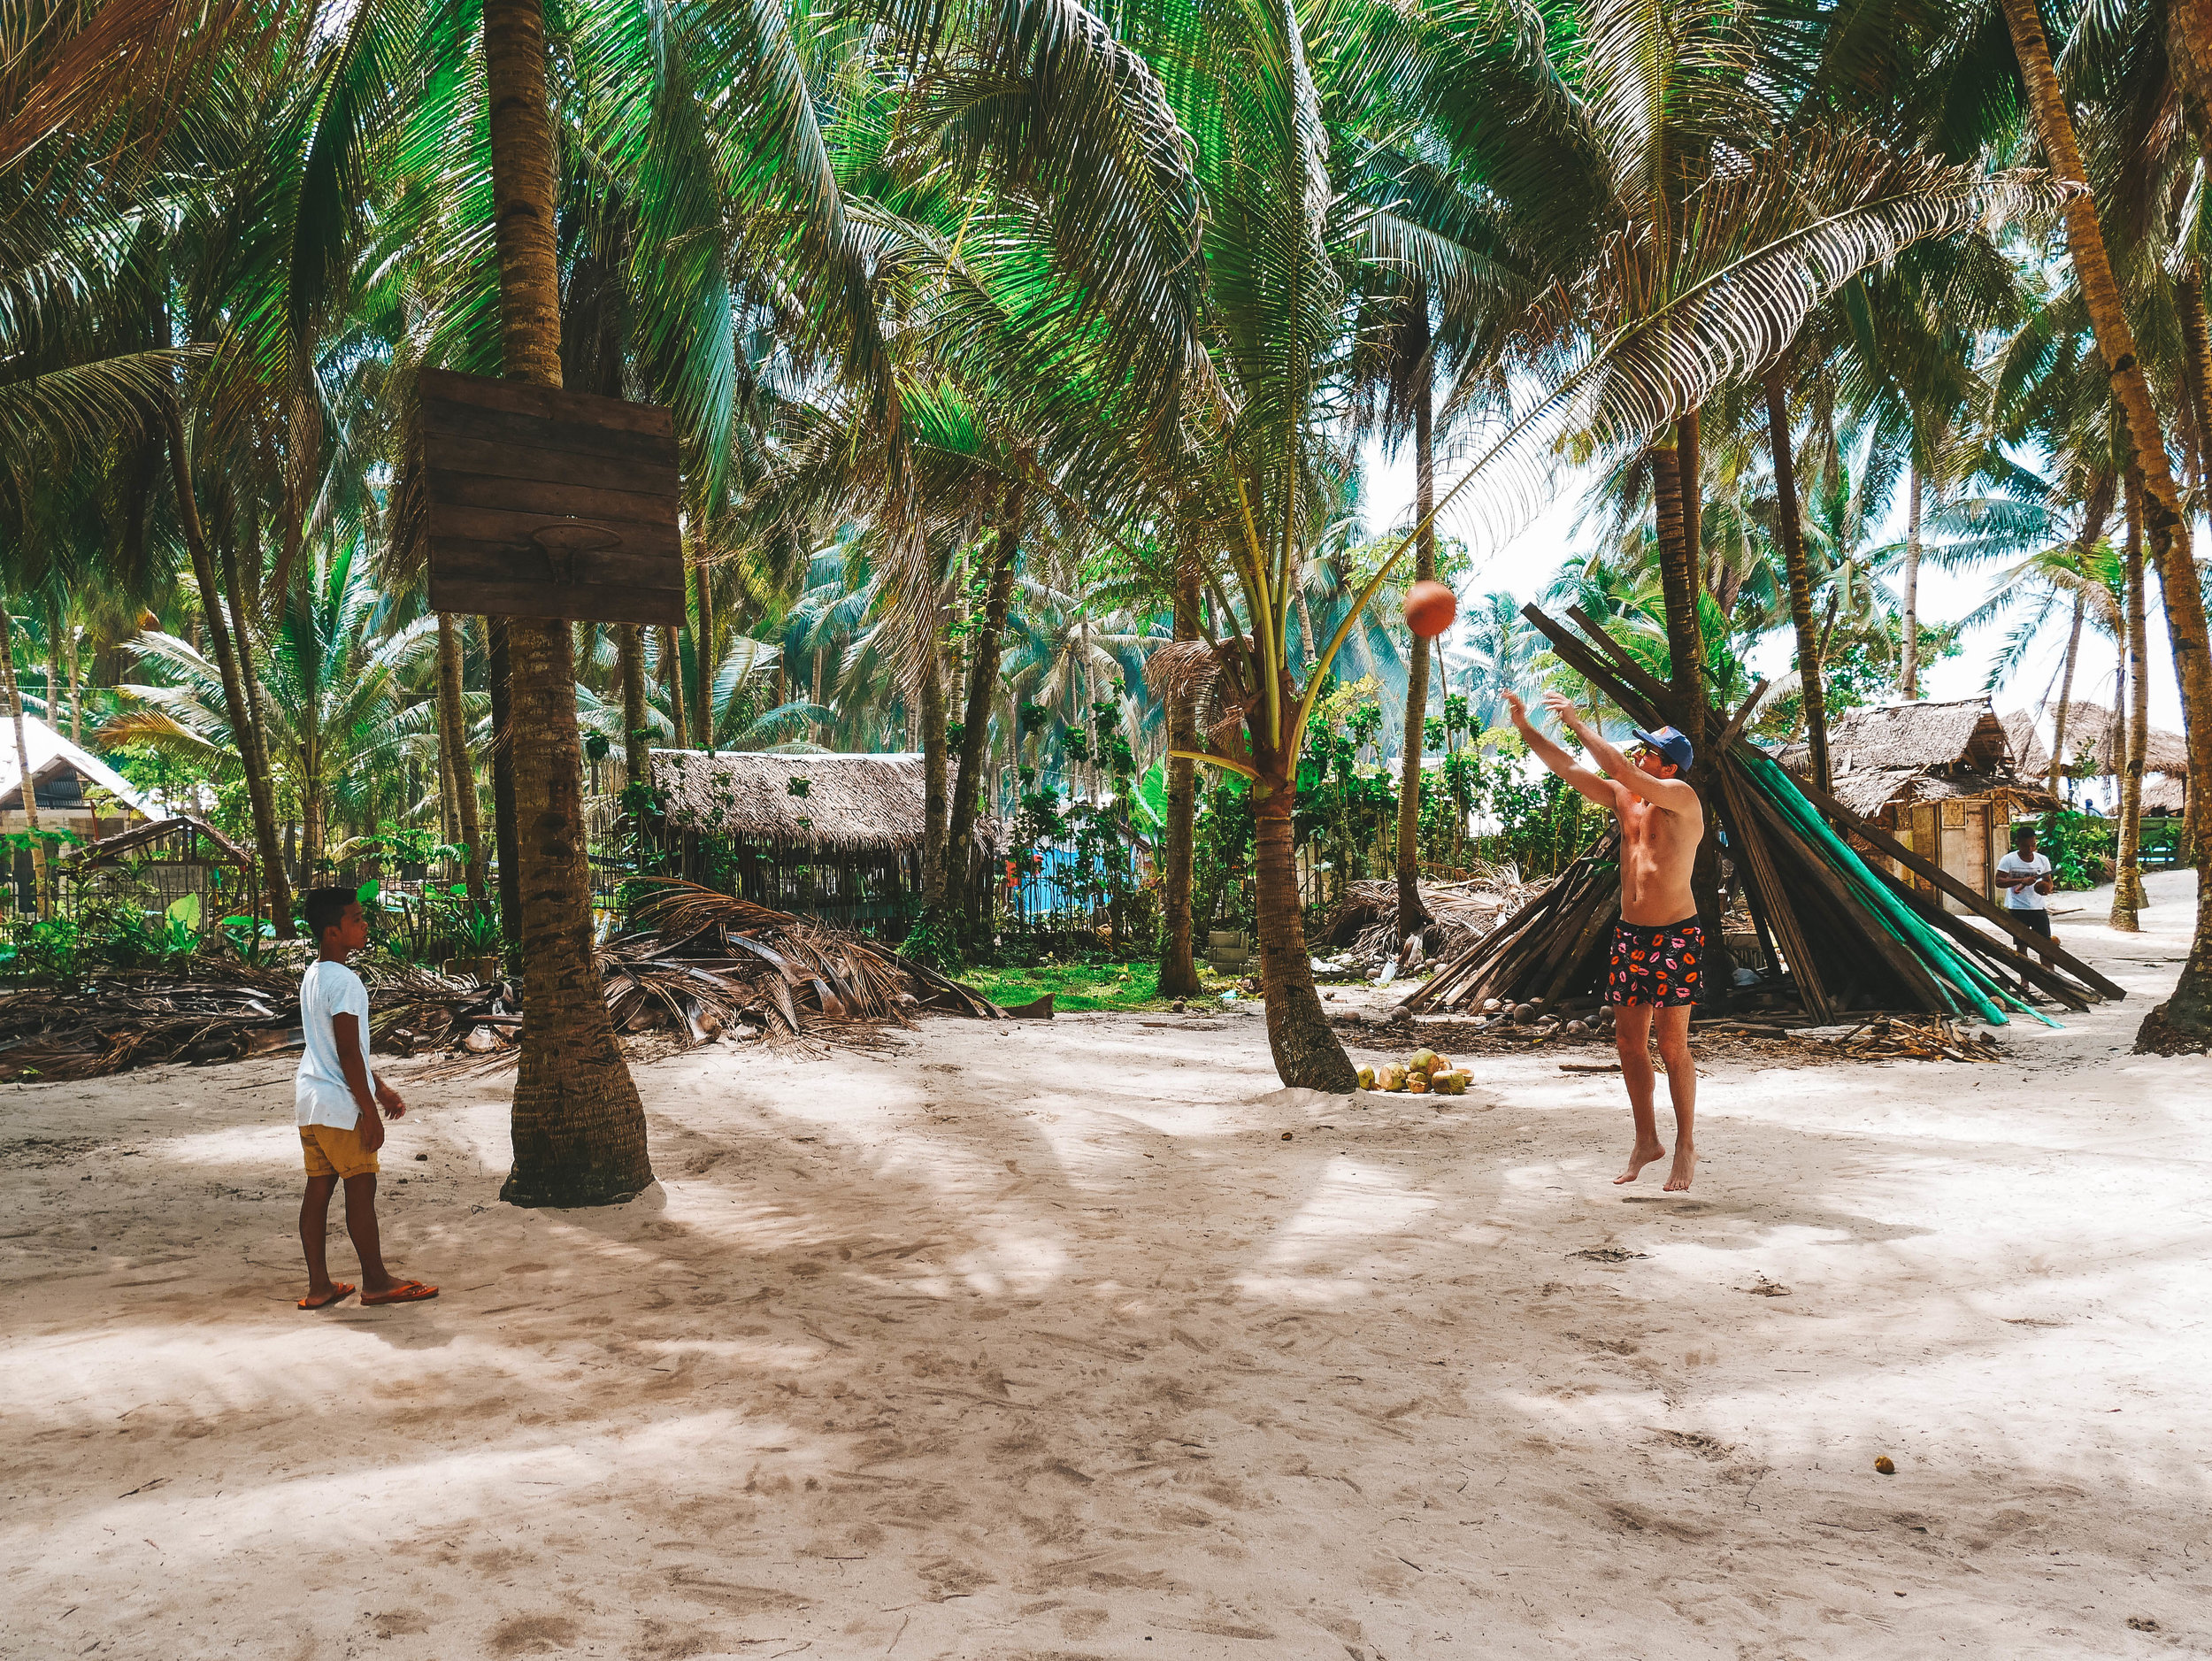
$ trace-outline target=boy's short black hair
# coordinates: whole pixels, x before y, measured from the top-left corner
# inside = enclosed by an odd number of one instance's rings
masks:
[[[342,922],[348,906],[356,903],[358,897],[357,889],[334,886],[312,888],[304,898],[303,914],[311,937],[319,946],[326,931]]]
[[[2035,838],[2039,834],[2039,827],[2032,824],[2018,824],[2012,828],[2011,837],[2016,845],[2024,838]]]

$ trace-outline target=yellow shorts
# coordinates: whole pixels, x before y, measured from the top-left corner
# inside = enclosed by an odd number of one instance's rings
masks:
[[[334,1176],[343,1179],[380,1172],[378,1153],[364,1147],[358,1127],[344,1129],[321,1125],[300,1126],[299,1130],[306,1171],[309,1177]]]

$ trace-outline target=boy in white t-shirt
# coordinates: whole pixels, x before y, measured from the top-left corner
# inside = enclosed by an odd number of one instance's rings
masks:
[[[296,1083],[296,1118],[308,1180],[300,1215],[301,1239],[311,1281],[300,1309],[324,1309],[342,1301],[356,1288],[330,1279],[325,1253],[332,1189],[343,1182],[347,1227],[362,1266],[364,1305],[410,1302],[437,1296],[437,1287],[392,1277],[382,1262],[375,1201],[379,1150],[386,1137],[379,1115],[397,1120],[406,1104],[389,1086],[375,1079],[369,1065],[369,1005],[365,988],[345,959],[367,943],[366,919],[354,890],[326,887],[310,891],[303,910],[320,954],[302,977],[300,997],[305,1051]]]

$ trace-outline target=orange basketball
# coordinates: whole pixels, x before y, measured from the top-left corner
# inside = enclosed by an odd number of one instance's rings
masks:
[[[1439,581],[1425,580],[1415,582],[1406,592],[1403,605],[1404,617],[1413,634],[1423,638],[1433,638],[1449,628],[1456,617],[1456,597],[1450,588]]]

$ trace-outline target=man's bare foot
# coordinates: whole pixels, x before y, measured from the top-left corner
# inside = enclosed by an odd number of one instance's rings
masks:
[[[1667,1192],[1687,1191],[1691,1187],[1696,1157],[1694,1149],[1686,1141],[1678,1145],[1668,1178],[1663,1189]]]
[[[1666,1150],[1663,1145],[1655,1141],[1647,1144],[1639,1143],[1632,1151],[1629,1163],[1624,1173],[1615,1179],[1616,1185],[1624,1185],[1637,1180],[1642,1169],[1647,1165],[1665,1157]]]

